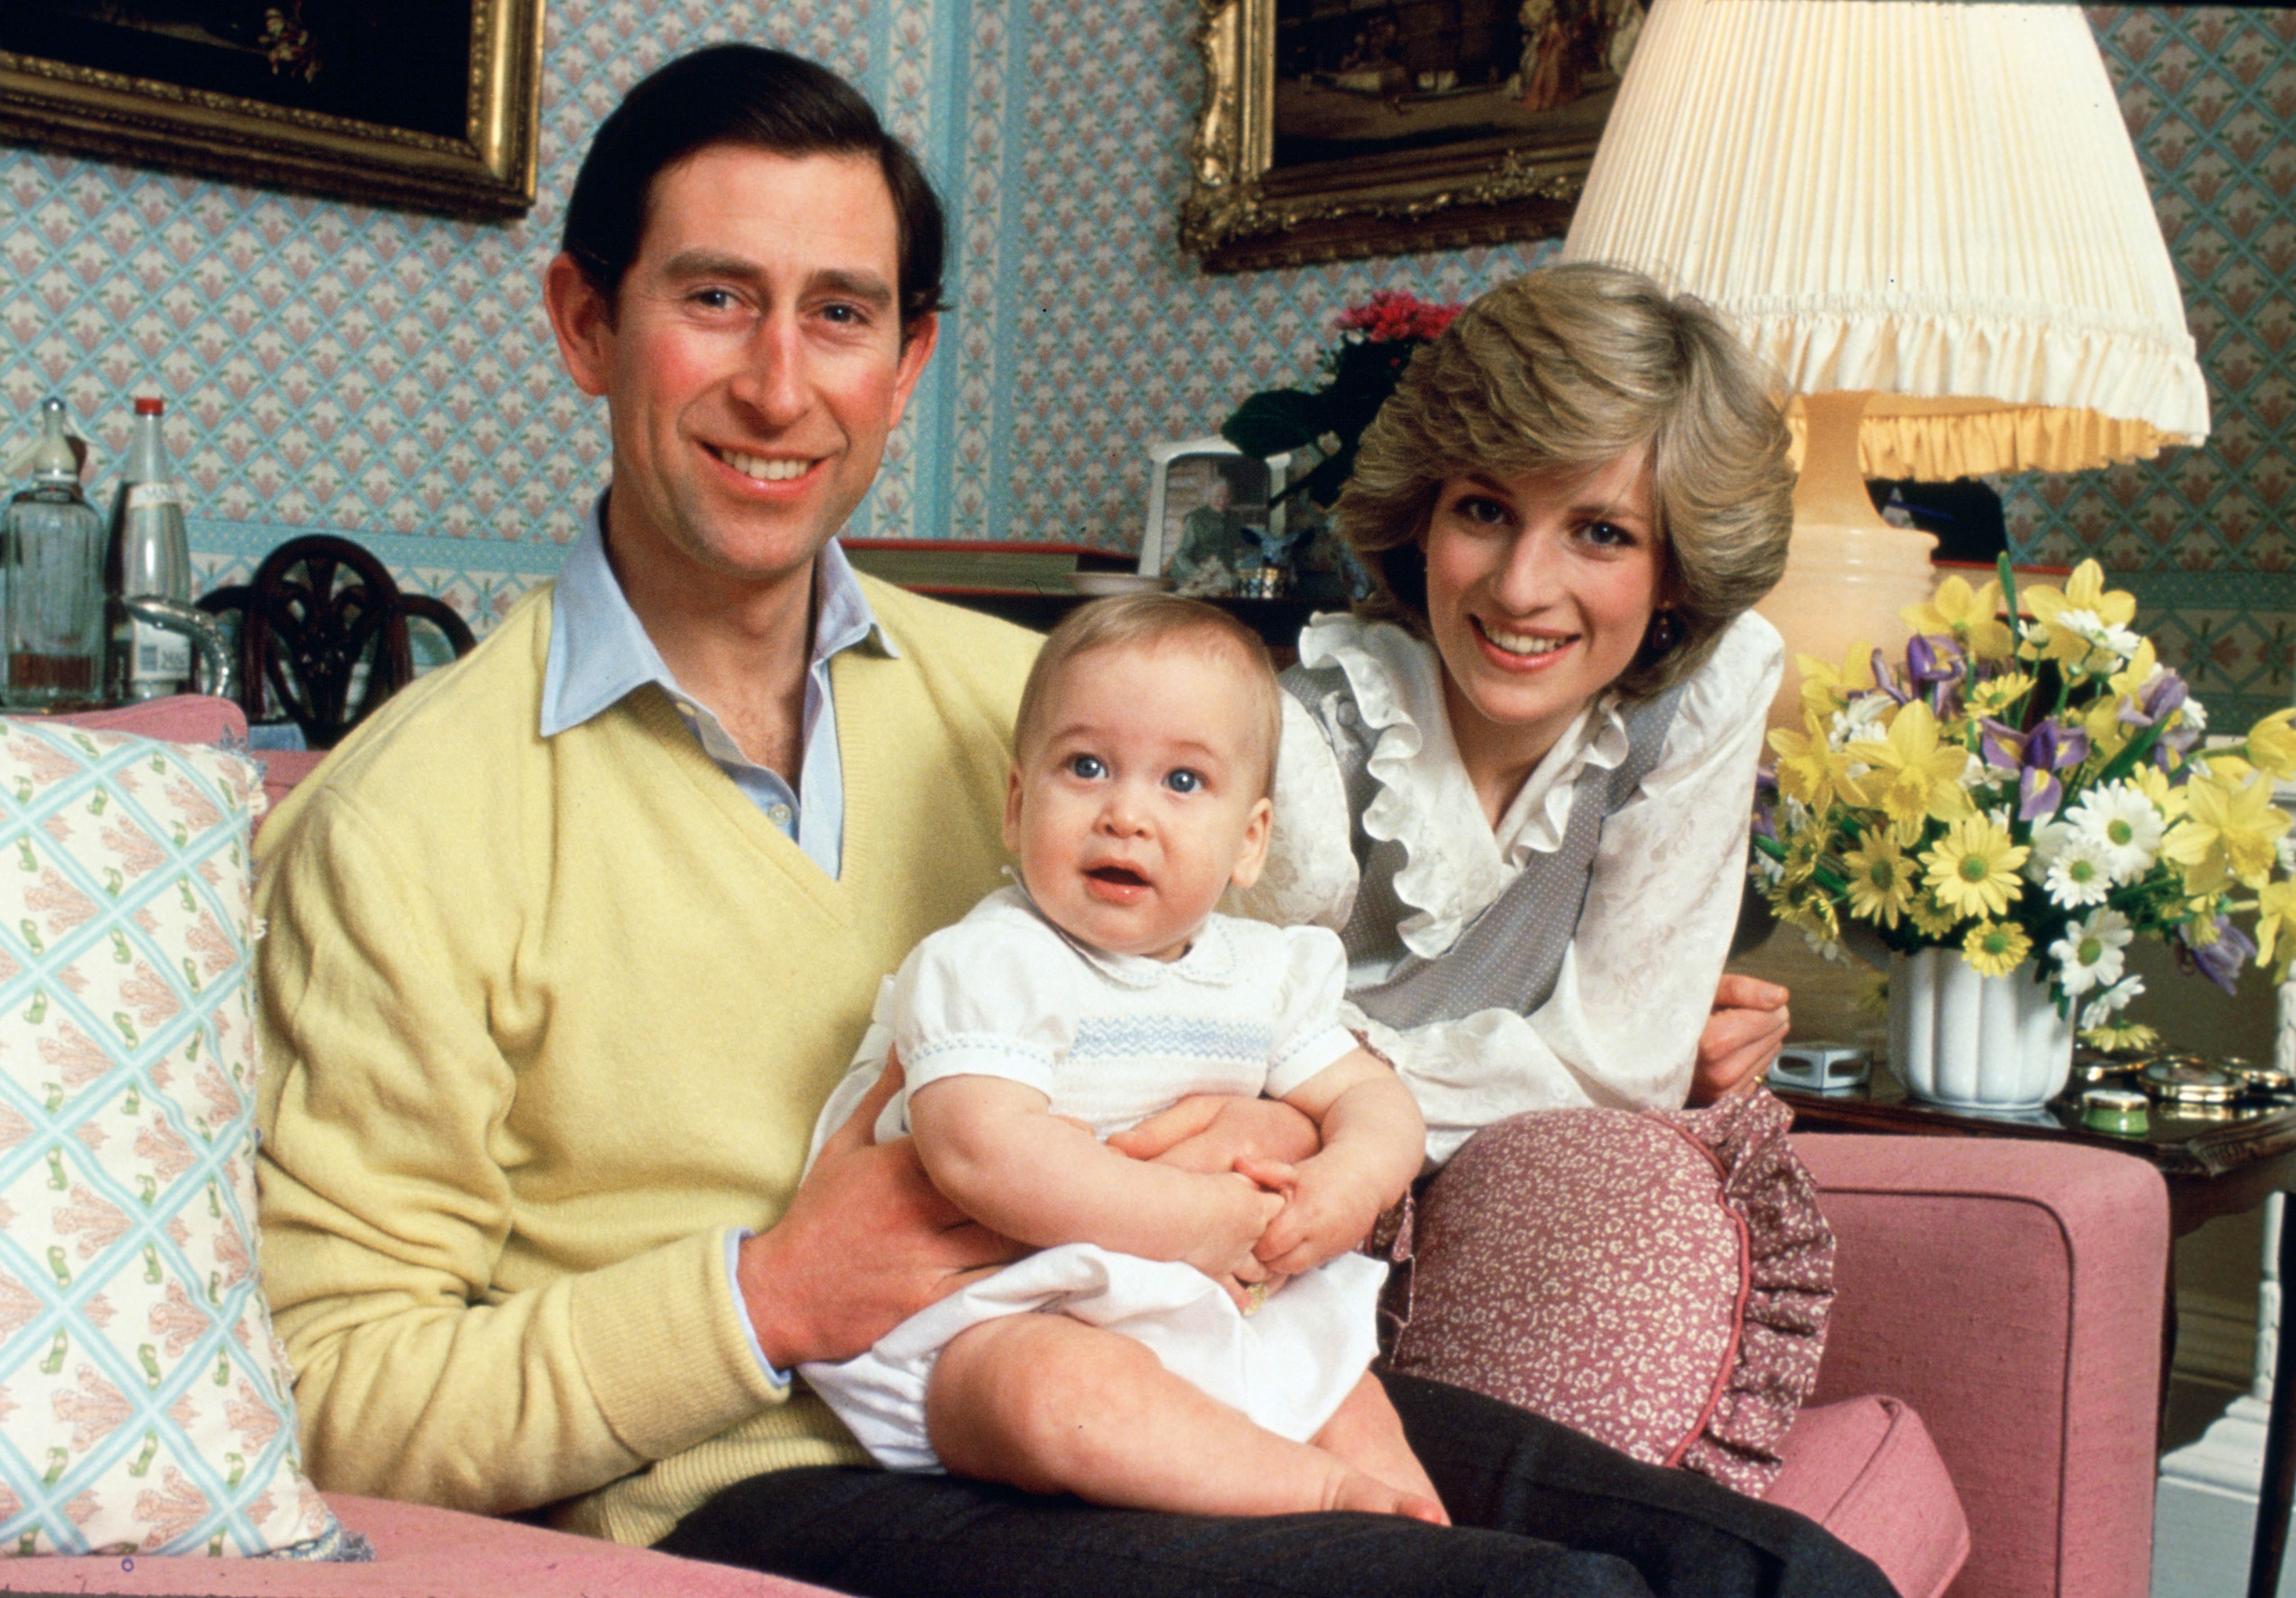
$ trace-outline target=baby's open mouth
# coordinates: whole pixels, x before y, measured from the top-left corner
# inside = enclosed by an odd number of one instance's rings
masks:
[[[1086,874],[1095,880],[1112,885],[1128,887],[1145,887],[1148,881],[1142,874],[1129,868],[1118,865],[1108,865],[1090,869]]]

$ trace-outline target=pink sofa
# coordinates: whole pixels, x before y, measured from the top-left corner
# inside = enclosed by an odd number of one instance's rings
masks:
[[[2169,1239],[2166,1189],[2150,1164],[2110,1151],[2023,1141],[1814,1135],[1796,1139],[1840,1240],[1837,1300],[1816,1401],[1795,1422],[1770,1499],[1812,1516],[1878,1561],[1908,1598],[2136,1598],[2148,1589],[2154,1455]],[[819,1588],[451,1512],[330,1495],[346,1525],[369,1537],[378,1558],[367,1565],[317,1565],[183,1558],[0,1560],[0,1592],[455,1598],[520,1594],[801,1595]],[[211,742],[245,725],[228,701],[179,701],[156,728],[153,706],[103,717],[108,725]],[[306,756],[272,767],[274,799],[316,762]]]

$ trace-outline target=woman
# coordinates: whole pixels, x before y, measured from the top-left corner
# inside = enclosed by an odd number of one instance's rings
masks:
[[[1758,1012],[1708,1018],[1739,904],[1752,774],[1783,654],[1775,632],[1750,610],[1782,570],[1791,518],[1785,428],[1751,361],[1705,309],[1619,269],[1578,265],[1532,274],[1485,294],[1417,359],[1369,430],[1338,511],[1341,529],[1379,585],[1357,615],[1320,617],[1302,635],[1278,771],[1275,855],[1249,908],[1278,922],[1319,921],[1343,933],[1359,1020],[1418,1094],[1438,1160],[1481,1127],[1523,1110],[1585,1104],[1680,1105],[1698,1073],[1712,1090],[1767,1058],[1778,1021]],[[1726,988],[1724,1001],[1773,1009],[1782,994]]]

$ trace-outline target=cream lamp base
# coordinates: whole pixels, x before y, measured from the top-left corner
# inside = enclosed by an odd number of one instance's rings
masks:
[[[1783,635],[1786,648],[1785,670],[1767,717],[1769,726],[1802,727],[1797,654],[1812,655],[1839,668],[1850,648],[1879,647],[1892,662],[1900,662],[1911,631],[1899,611],[1931,596],[1935,578],[1930,558],[1936,540],[1929,534],[1893,527],[1874,512],[1857,465],[1858,427],[1866,393],[1819,393],[1801,397],[1808,422],[1808,443],[1794,494],[1794,524],[1786,568],[1778,586],[1756,608]]]

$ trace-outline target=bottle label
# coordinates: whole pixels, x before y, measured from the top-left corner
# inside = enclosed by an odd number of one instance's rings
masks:
[[[128,512],[172,506],[180,507],[184,503],[181,491],[175,483],[164,481],[128,485],[127,489],[126,508]]]
[[[190,676],[192,668],[192,646],[189,637],[140,620],[134,623],[132,646],[127,675],[132,681],[167,679],[179,682]]]

